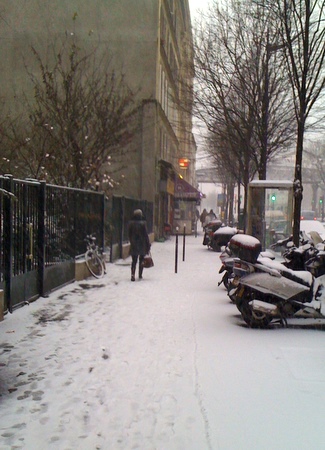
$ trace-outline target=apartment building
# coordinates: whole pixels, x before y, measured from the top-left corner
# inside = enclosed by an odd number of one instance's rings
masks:
[[[92,45],[109,52],[116,70],[122,70],[129,86],[138,92],[141,105],[137,119],[139,131],[130,145],[130,151],[126,153],[123,171],[125,181],[115,193],[154,202],[156,238],[162,236],[165,222],[175,227],[186,225],[188,231],[192,229],[196,206],[201,196],[196,189],[195,170],[196,145],[192,133],[191,103],[192,99],[191,91],[193,74],[192,67],[193,56],[191,22],[188,0],[94,0],[90,2],[85,0],[6,0],[2,3],[0,14],[3,20],[0,28],[1,50],[2,58],[0,96],[10,103],[27,82],[25,65],[36,71],[38,67],[32,65],[30,49],[32,45],[42,53],[47,52],[61,36],[76,33],[86,45]]]

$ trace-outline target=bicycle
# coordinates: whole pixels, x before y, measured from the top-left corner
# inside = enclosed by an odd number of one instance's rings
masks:
[[[88,269],[91,274],[96,278],[102,278],[106,271],[106,267],[103,255],[100,251],[98,247],[95,242],[97,238],[91,235],[87,235],[85,240],[87,244],[87,249],[85,253],[85,262]]]

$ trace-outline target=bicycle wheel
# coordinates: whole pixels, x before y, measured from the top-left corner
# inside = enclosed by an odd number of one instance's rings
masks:
[[[104,272],[103,266],[101,260],[98,255],[91,250],[88,250],[85,255],[85,259],[86,265],[92,275],[97,278],[101,278],[103,276]]]
[[[107,273],[106,268],[105,255],[103,251],[104,250],[100,248],[100,249],[97,250],[97,254],[99,257],[102,265],[103,267],[103,271],[105,275]]]

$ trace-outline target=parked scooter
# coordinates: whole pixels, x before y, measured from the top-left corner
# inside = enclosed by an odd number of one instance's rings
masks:
[[[221,264],[219,274],[223,273],[222,279],[218,283],[219,287],[222,283],[227,290],[228,295],[232,302],[235,302],[234,292],[237,288],[238,284],[238,280],[235,280],[241,276],[235,275],[233,270],[234,264],[234,260],[236,260],[236,256],[232,252],[228,244],[223,250],[220,256]],[[262,260],[262,259],[275,260],[275,253],[267,250],[267,251],[260,252],[258,258]],[[237,237],[235,240],[237,241]]]
[[[266,328],[270,322],[277,320],[286,325],[288,318],[320,318],[325,319],[325,250],[318,248],[313,250],[313,255],[304,262],[305,270],[293,270],[276,261],[268,261],[266,266],[258,257],[259,241],[251,236],[242,235],[241,241],[236,240],[230,243],[233,253],[237,253],[238,258],[234,260],[234,273],[238,278],[238,285],[234,293],[235,302],[244,320],[252,328]],[[311,248],[307,248],[299,250],[308,254]]]
[[[234,258],[228,246],[226,246],[223,250],[220,255],[221,265],[219,272],[219,274],[223,273],[222,279],[217,283],[219,287],[222,283],[227,290],[228,290],[232,280],[234,276],[233,271],[233,262]]]
[[[211,238],[211,248],[215,251],[219,252],[223,250],[221,249],[226,246],[232,237],[239,232],[237,228],[223,225],[214,232]]]
[[[206,245],[208,249],[212,248],[213,250],[213,236],[214,232],[218,230],[222,225],[222,221],[217,219],[208,222],[204,227],[204,232],[203,245]]]

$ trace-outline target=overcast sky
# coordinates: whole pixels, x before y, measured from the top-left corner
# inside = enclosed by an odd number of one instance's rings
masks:
[[[189,4],[192,20],[193,20],[198,9],[202,10],[206,8],[207,8],[208,4],[211,1],[209,0],[189,0]]]

